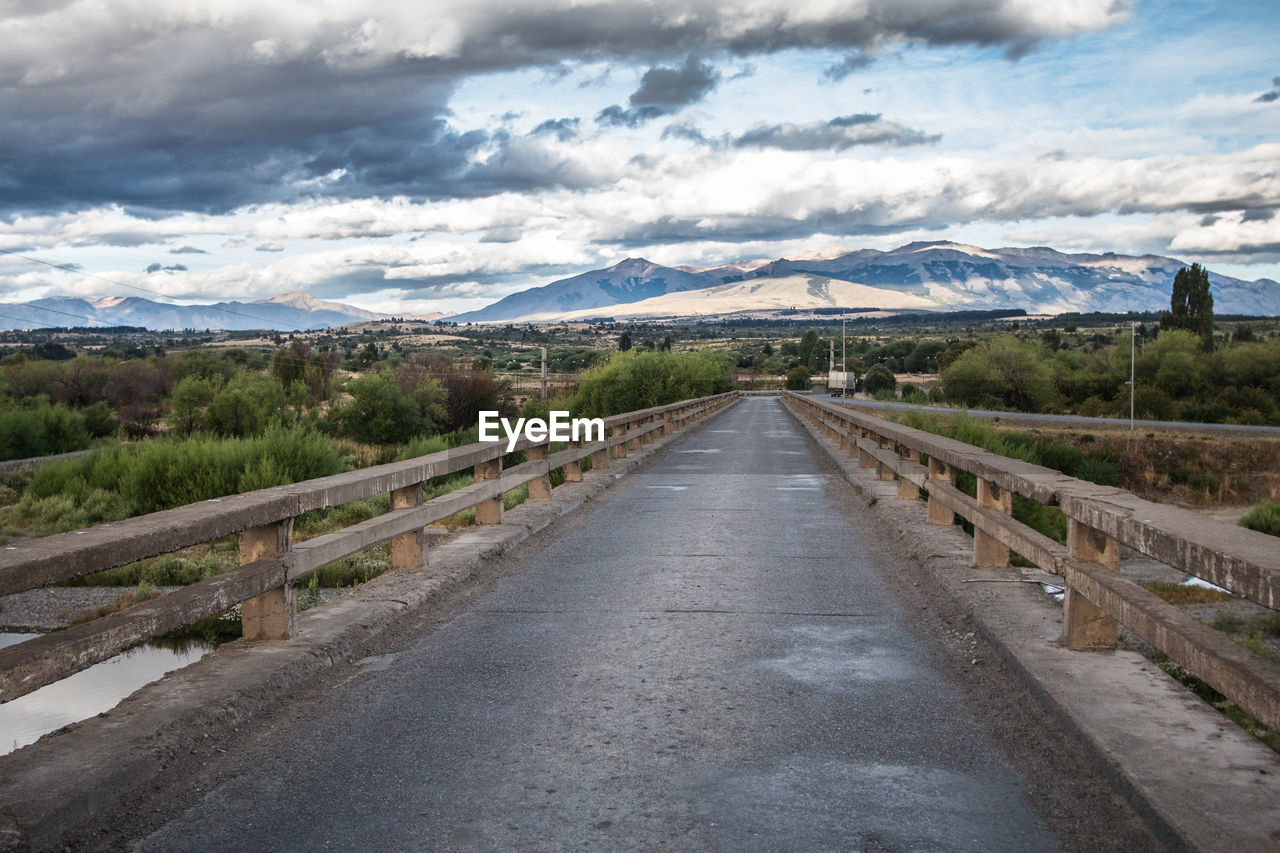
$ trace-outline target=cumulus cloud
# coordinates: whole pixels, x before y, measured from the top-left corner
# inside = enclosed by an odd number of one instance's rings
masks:
[[[185,272],[189,270],[185,265],[177,264],[166,266],[159,263],[152,263],[145,268],[145,273],[151,274],[163,271],[168,272]]]
[[[828,121],[803,124],[784,123],[778,124],[757,124],[733,140],[733,145],[742,148],[774,148],[797,151],[810,150],[842,150],[859,145],[876,145],[902,147],[935,143],[940,139],[941,135],[932,135],[883,119],[880,114],[856,114],[837,117]]]
[[[422,199],[473,192],[469,165],[493,141],[484,134],[449,127],[449,103],[461,82],[478,74],[525,68],[557,69],[574,62],[651,63],[629,106],[602,115],[601,124],[635,125],[704,96],[718,80],[710,64],[679,58],[723,54],[745,57],[794,48],[822,48],[856,53],[895,42],[1000,46],[1015,54],[1040,41],[1110,27],[1128,16],[1127,4],[1109,0],[1084,0],[1071,4],[1031,4],[1016,0],[870,0],[857,4],[796,3],[791,0],[629,0],[591,5],[538,0],[514,5],[498,0],[440,0],[428,15],[402,3],[347,0],[303,8],[292,4],[176,4],[165,0],[72,0],[44,8],[42,14],[0,13],[6,48],[0,56],[0,111],[6,118],[0,214],[85,209],[111,204],[221,212],[243,206],[315,196],[408,195]]]
[[[183,246],[169,250],[169,254],[208,254],[208,251],[189,245],[183,245]]]

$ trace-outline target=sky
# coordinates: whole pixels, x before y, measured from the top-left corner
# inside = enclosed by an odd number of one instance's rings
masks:
[[[147,295],[165,302],[253,300],[292,290],[398,315],[477,309],[513,292],[634,257],[697,266],[861,248],[889,249],[918,240],[1171,256],[1244,279],[1280,276],[1280,3],[1131,0],[435,0],[414,3],[371,0],[3,0],[0,7],[0,251],[0,291],[0,301]]]

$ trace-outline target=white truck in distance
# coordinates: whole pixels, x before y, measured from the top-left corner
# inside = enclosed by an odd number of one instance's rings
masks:
[[[831,370],[828,375],[828,393],[833,396],[850,396],[856,391],[856,374],[851,372],[837,371]]]

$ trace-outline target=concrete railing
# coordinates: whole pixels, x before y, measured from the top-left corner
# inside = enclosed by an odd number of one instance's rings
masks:
[[[1208,520],[1191,510],[1152,503],[1123,490],[1082,481],[1049,469],[843,407],[787,392],[784,401],[867,468],[875,468],[878,480],[898,480],[898,499],[914,501],[927,494],[928,524],[951,525],[957,513],[974,526],[974,565],[980,568],[1007,568],[1012,550],[1044,570],[1064,577],[1063,646],[1079,649],[1108,649],[1117,646],[1117,624],[1125,626],[1272,729],[1280,730],[1280,667],[1117,573],[1121,545],[1273,610],[1280,606],[1280,545],[1274,537],[1226,523]],[[1012,519],[1013,494],[1060,508],[1069,522],[1066,546]],[[956,488],[956,471],[967,471],[977,478],[977,499]]]
[[[578,442],[553,453],[549,441],[534,442],[522,437],[513,449],[527,451],[527,462],[502,470],[507,441],[472,444],[413,459],[202,502],[125,520],[0,548],[0,595],[39,588],[238,533],[240,567],[96,620],[0,649],[0,702],[9,701],[115,655],[124,650],[241,604],[243,635],[250,640],[286,639],[293,635],[296,606],[292,584],[324,566],[390,539],[392,569],[420,569],[430,562],[424,527],[474,506],[476,524],[497,524],[503,521],[503,494],[527,483],[530,501],[551,497],[550,471],[563,467],[566,482],[582,481],[582,460],[588,457],[596,470],[659,436],[669,435],[738,399],[733,392],[604,418],[609,436],[591,443]],[[390,512],[303,542],[292,542],[293,521],[299,514],[385,493],[391,496]],[[422,486],[431,478],[473,469],[474,483],[423,503]]]

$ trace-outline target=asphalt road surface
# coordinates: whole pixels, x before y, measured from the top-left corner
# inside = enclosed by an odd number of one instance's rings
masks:
[[[377,673],[336,690],[307,727],[278,729],[263,759],[212,788],[187,811],[135,845],[140,850],[482,849],[915,850],[1028,851],[1060,847],[1031,806],[1025,781],[998,756],[963,694],[906,626],[909,617],[881,580],[832,497],[833,480],[777,398],[747,398],[582,509],[512,574],[405,650],[364,662]]]
[[[1131,425],[1128,419],[1030,413],[917,405],[859,398],[834,397],[829,395],[814,395],[816,399],[832,403],[888,410],[912,410],[948,414],[965,413],[974,417],[991,418],[1060,427],[1126,429]],[[1243,437],[1280,437],[1280,427],[1233,424],[1216,424],[1136,419],[1132,422],[1135,430],[1145,432],[1158,430],[1167,431],[1205,433],[1218,433]]]

